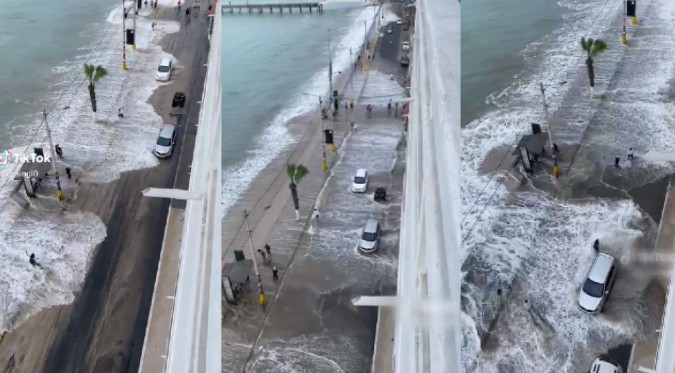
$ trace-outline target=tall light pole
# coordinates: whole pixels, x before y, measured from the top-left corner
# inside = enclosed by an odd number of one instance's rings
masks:
[[[354,93],[353,90],[354,90],[353,83],[353,79],[355,70],[355,66],[353,62],[353,55],[352,49],[351,45],[349,50],[350,56],[350,67],[352,70],[352,72],[350,78],[350,82],[352,91],[352,95]]]
[[[542,82],[540,82],[540,89],[542,97],[544,111],[547,123],[549,140],[552,152],[552,153],[555,157],[555,153],[554,151],[555,145],[552,138],[552,130],[550,118],[548,110],[548,106],[546,100],[545,94],[545,90],[544,86]]]
[[[335,105],[333,103],[334,97],[333,97],[332,74],[332,60],[330,40],[330,29],[328,29],[328,47],[329,67],[328,71],[329,85],[329,95],[330,99],[329,102],[329,106]],[[328,170],[328,167],[326,153],[325,138],[322,145],[322,157],[323,155],[322,166],[323,170]],[[322,115],[321,119],[322,123],[321,130],[325,137],[325,122]],[[334,110],[331,106],[329,109]]]
[[[136,19],[138,15],[138,0],[133,0],[134,4],[134,12],[133,27],[134,39],[132,47],[134,51],[135,49],[136,51]]]
[[[55,153],[55,149],[54,147],[50,129],[47,118],[48,114],[46,110],[47,109],[43,109],[43,117],[47,134],[48,139],[51,150],[52,155],[51,160],[52,166],[54,170],[57,187],[57,197],[60,202],[63,198],[63,194],[56,162],[56,158],[57,154]]]
[[[265,307],[266,301],[263,287],[260,273],[258,267],[253,245],[251,231],[248,219],[248,212],[244,209],[244,218],[246,223],[247,229],[248,239],[250,251],[253,263],[258,285],[259,295],[259,302],[262,307]]]
[[[127,70],[126,53],[126,12],[124,0],[122,0],[123,12],[123,36],[122,41],[123,45],[122,58],[122,68],[125,72]]]

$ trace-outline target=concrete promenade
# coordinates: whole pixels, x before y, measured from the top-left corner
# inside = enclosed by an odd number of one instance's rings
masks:
[[[0,365],[8,372],[136,372],[139,368],[140,358],[169,208],[182,209],[181,203],[142,197],[141,191],[148,187],[169,187],[185,183],[190,170],[185,166],[191,164],[195,127],[204,78],[207,46],[205,17],[198,17],[177,33],[169,35],[160,43],[164,50],[174,55],[179,62],[171,83],[156,90],[149,101],[161,117],[168,121],[173,114],[178,124],[178,141],[172,158],[161,163],[158,167],[124,173],[119,180],[106,184],[82,184],[72,205],[72,210],[93,212],[101,218],[108,228],[108,235],[102,244],[95,250],[84,285],[73,304],[43,310],[6,335],[0,349]],[[171,109],[171,98],[176,90],[186,92],[188,101],[184,109]],[[174,9],[159,8],[158,17],[170,20],[175,19]],[[169,255],[162,260],[172,260]]]

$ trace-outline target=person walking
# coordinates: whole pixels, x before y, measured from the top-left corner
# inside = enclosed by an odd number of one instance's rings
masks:
[[[265,246],[265,250],[268,255],[271,255],[271,248],[269,244],[266,244]]]
[[[596,239],[594,242],[593,247],[597,255],[598,253],[599,255],[599,239]]]
[[[278,281],[278,270],[276,266],[274,266],[272,270],[273,275],[273,279],[275,282]]]
[[[631,147],[628,152],[627,159],[632,161],[634,157],[633,148]]]
[[[118,108],[118,118],[124,118],[124,116],[122,112],[122,109],[120,108]]]
[[[63,152],[62,149],[59,144],[56,144],[54,148],[54,149],[56,153],[60,160],[63,156]]]
[[[318,220],[320,215],[318,209],[316,208],[314,208],[313,218]]]
[[[69,180],[70,178],[71,180],[72,175],[71,174],[71,169],[70,167],[66,167],[65,170],[66,174]]]
[[[554,161],[553,172],[554,177],[557,179],[559,178],[560,172],[560,168],[557,162],[558,161]]]
[[[617,156],[616,155],[614,165],[616,169],[620,168],[620,158],[621,157]]]

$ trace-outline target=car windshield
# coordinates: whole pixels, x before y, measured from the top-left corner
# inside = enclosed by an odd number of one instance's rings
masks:
[[[363,177],[358,177],[358,176],[354,178],[354,183],[359,184],[364,184],[365,182],[365,178]]]
[[[583,291],[587,294],[594,297],[598,298],[602,297],[604,290],[604,288],[602,284],[596,282],[589,279],[587,279],[584,284],[583,287]]]
[[[171,144],[171,138],[159,137],[157,141],[157,145],[162,146],[170,146]]]
[[[159,65],[158,71],[161,72],[168,72],[170,71],[169,66],[161,65],[160,67]]]
[[[364,232],[362,236],[362,239],[366,241],[375,241],[377,237],[375,233],[369,232]]]

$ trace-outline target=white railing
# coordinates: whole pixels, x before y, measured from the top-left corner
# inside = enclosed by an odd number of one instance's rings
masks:
[[[461,371],[460,356],[461,328],[460,324],[459,193],[460,174],[459,170],[460,148],[459,136],[460,46],[460,5],[456,0],[417,0],[415,34],[412,42],[411,103],[409,121],[407,168],[405,179],[405,197],[402,214],[398,280],[398,295],[402,303],[397,312],[395,347],[395,371],[399,373],[437,373]]]
[[[661,336],[658,347],[656,363],[656,372],[661,373],[675,373],[675,343],[675,284],[673,281],[673,274],[671,269],[669,286],[668,287],[668,293],[666,297],[666,305],[661,328]]]
[[[218,372],[222,371],[221,342],[221,213],[221,119],[221,28],[222,16],[220,11],[215,11],[205,84],[202,100],[190,178],[180,255],[179,273],[172,320],[168,353],[164,372],[172,373],[201,372]]]

